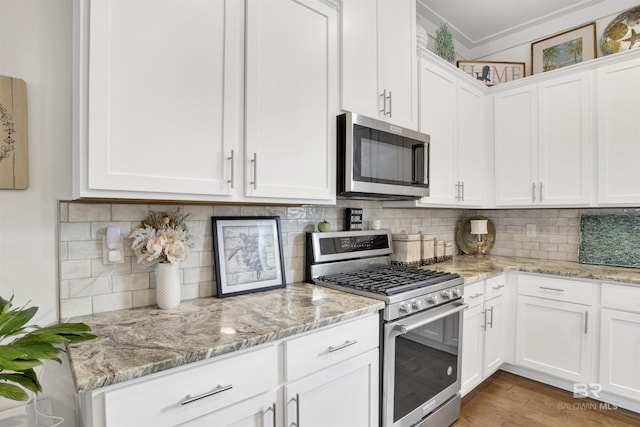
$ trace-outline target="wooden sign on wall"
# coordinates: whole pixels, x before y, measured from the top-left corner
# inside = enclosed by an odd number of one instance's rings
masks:
[[[26,84],[24,80],[0,75],[0,189],[26,189],[29,184],[28,157],[27,132],[27,105]]]

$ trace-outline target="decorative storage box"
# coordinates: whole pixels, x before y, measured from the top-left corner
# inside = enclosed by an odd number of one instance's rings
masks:
[[[392,234],[393,251],[391,258],[391,264],[409,266],[421,266],[421,234],[413,234],[401,233],[401,234]]]
[[[424,265],[435,263],[436,259],[435,258],[435,236],[431,235],[422,235],[421,242],[421,264]]]

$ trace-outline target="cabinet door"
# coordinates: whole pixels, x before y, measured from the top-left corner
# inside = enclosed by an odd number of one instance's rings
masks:
[[[294,425],[309,427],[378,427],[378,400],[379,352],[377,348],[361,355],[340,363],[303,379],[285,386],[285,425],[289,426]]]
[[[486,378],[499,368],[503,361],[504,347],[503,331],[504,325],[504,298],[500,296],[485,302],[486,320],[484,354],[483,377]]]
[[[593,309],[589,306],[525,296],[518,296],[517,316],[516,351],[516,364],[569,380],[583,383],[591,381],[593,341]]]
[[[607,309],[601,309],[600,381],[603,390],[636,400],[640,400],[640,314]]]
[[[592,178],[591,169],[592,133],[592,100],[593,96],[590,71],[548,81],[538,85],[539,137],[539,171],[538,194],[539,202],[544,205],[587,205],[591,202]]]
[[[377,6],[376,1],[342,0],[342,35],[341,39],[342,47],[342,77],[341,100],[342,110],[358,113],[373,118],[378,118],[382,105],[382,99],[378,95],[378,81]]]
[[[220,427],[276,427],[277,393],[273,391],[244,401],[180,425],[180,427],[209,427],[213,426]]]
[[[640,111],[640,104],[636,101],[640,92],[640,59],[635,59],[602,68],[597,71],[598,81],[597,113],[598,139],[598,204],[637,204],[640,200],[640,170],[637,166],[640,162],[640,146],[637,135],[636,127]]]
[[[482,381],[483,351],[483,347],[485,320],[484,304],[479,304],[465,309],[463,324],[463,330],[461,385],[461,394],[464,395],[470,391]]]
[[[192,2],[157,0],[143,1],[92,0],[90,4],[87,124],[87,133],[79,137],[87,142],[87,150],[79,155],[87,158],[88,190],[116,190],[158,193],[175,193],[213,195],[231,195],[229,158],[232,150],[237,151],[240,136],[233,117],[226,117],[224,113],[237,111],[241,98],[241,64],[236,61],[243,47],[238,36],[243,28],[235,24],[242,18],[242,7],[235,1],[211,0]]]
[[[537,123],[536,92],[535,87],[523,87],[494,95],[495,167],[495,188],[496,206],[508,206],[531,205],[537,201],[536,185],[538,164],[537,159]]]
[[[438,161],[431,161],[429,166],[430,188],[430,196],[422,199],[420,203],[429,204],[441,204],[452,205],[456,203],[456,172],[455,168],[456,144],[456,77],[427,60],[420,60],[420,132],[430,135],[430,158]]]
[[[246,162],[246,196],[251,197],[324,200],[335,201],[335,161],[337,97],[337,10],[319,0],[248,0],[247,5],[246,75]]]
[[[386,90],[389,97],[387,103],[388,121],[404,127],[416,130],[418,126],[417,91],[416,19],[416,0],[378,0],[378,55],[379,91]]]
[[[476,88],[461,82],[458,87],[458,104],[457,109],[458,113],[457,126],[457,180],[461,184],[458,204],[468,206],[481,206],[485,204],[486,187],[488,182],[487,149],[485,142],[485,106],[484,93]]]

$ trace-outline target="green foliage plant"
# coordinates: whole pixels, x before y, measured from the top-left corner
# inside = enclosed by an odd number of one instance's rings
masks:
[[[449,62],[453,64],[455,59],[455,51],[452,37],[445,23],[440,23],[439,27],[436,31],[436,51],[437,55]]]
[[[84,341],[93,339],[98,337],[90,333],[90,327],[83,323],[62,323],[46,327],[40,327],[36,325],[25,326],[37,312],[38,307],[23,308],[12,308],[13,295],[8,301],[0,297],[0,396],[17,401],[25,401],[29,399],[27,391],[36,393],[42,391],[41,385],[33,368],[43,364],[42,360],[55,360],[62,363],[58,356],[62,350],[55,346],[64,343]]]

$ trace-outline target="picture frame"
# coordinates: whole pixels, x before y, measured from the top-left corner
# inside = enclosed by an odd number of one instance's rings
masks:
[[[531,46],[531,53],[532,75],[538,74],[567,66],[572,65],[596,58],[597,54],[596,41],[596,26],[594,22],[563,32],[532,43]]]
[[[497,84],[516,80],[526,76],[525,62],[505,62],[483,61],[476,61],[458,60],[456,64],[458,68],[473,77],[489,86],[493,86]]]
[[[281,222],[279,216],[251,216],[243,217],[221,216],[212,218],[213,246],[216,276],[217,296],[220,298],[286,287],[285,269],[281,232]]]

